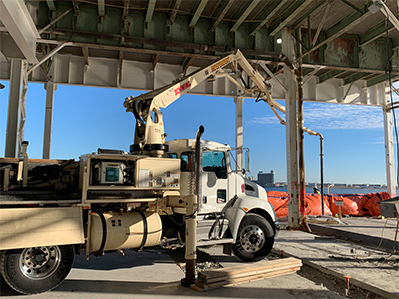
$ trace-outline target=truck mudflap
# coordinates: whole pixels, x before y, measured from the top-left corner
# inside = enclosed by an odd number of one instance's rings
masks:
[[[30,208],[9,208],[0,209],[0,250],[4,250],[33,247],[43,246],[77,244],[84,244],[84,234],[82,214],[82,207],[32,207]]]

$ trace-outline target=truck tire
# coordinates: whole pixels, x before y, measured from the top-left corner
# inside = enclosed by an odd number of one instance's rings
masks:
[[[264,218],[256,214],[247,213],[241,221],[238,231],[236,241],[232,248],[236,257],[243,261],[249,262],[259,260],[264,258],[271,252],[274,242],[274,234],[273,229],[269,222]]]
[[[73,246],[69,245],[63,246],[44,246],[13,250],[3,251],[0,256],[0,271],[3,278],[11,288],[22,294],[35,294],[45,292],[54,289],[64,280],[71,270],[74,258],[74,251]]]

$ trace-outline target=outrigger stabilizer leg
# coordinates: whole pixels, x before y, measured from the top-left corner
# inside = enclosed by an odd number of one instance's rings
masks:
[[[185,251],[186,269],[185,278],[181,280],[181,285],[185,287],[190,287],[191,284],[195,283],[196,274],[195,272],[197,255],[196,254],[196,229],[197,227],[196,218],[198,210],[198,204],[202,195],[201,194],[201,184],[202,162],[202,155],[201,138],[205,128],[201,125],[198,131],[196,136],[195,155],[195,173],[196,181],[195,179],[196,186],[195,191],[196,195],[189,196],[188,201],[188,205],[186,209],[186,213],[185,217],[186,223],[186,244]]]

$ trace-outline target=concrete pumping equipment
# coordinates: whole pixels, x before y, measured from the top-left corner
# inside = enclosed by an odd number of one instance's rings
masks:
[[[230,147],[224,144],[200,140],[205,128],[200,128],[195,139],[180,139],[166,142],[161,110],[202,82],[223,75],[242,87],[232,75],[244,72],[254,84],[244,91],[254,93],[273,106],[270,94],[270,87],[237,49],[212,64],[161,88],[136,97],[128,97],[124,103],[125,108],[134,114],[136,121],[134,142],[129,151],[100,149],[95,153],[81,155],[79,161],[69,160],[28,159],[28,142],[24,142],[22,158],[0,158],[0,271],[5,281],[15,290],[24,294],[40,293],[53,289],[65,279],[71,269],[75,254],[103,255],[108,251],[135,249],[139,251],[157,245],[162,238],[175,239],[186,244],[187,273],[181,284],[188,285],[194,282],[195,272],[196,245],[224,244],[224,253],[233,253],[242,261],[252,261],[261,259],[270,254],[278,228],[273,207],[268,201],[265,189],[245,178],[244,171],[234,166]]]

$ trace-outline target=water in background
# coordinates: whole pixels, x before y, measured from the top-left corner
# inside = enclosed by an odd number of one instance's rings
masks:
[[[388,189],[378,188],[379,189],[371,188],[361,188],[357,189],[353,188],[341,188],[343,189],[337,188],[330,188],[328,193],[327,188],[324,188],[323,192],[325,195],[330,194],[366,194],[371,193],[386,192],[387,190]],[[276,191],[287,192],[287,188],[283,187],[273,187],[269,188],[265,188],[267,192],[268,191]],[[313,193],[313,188],[306,188],[306,193]],[[397,196],[399,194],[398,189],[396,192]],[[319,191],[321,191],[319,187]]]

